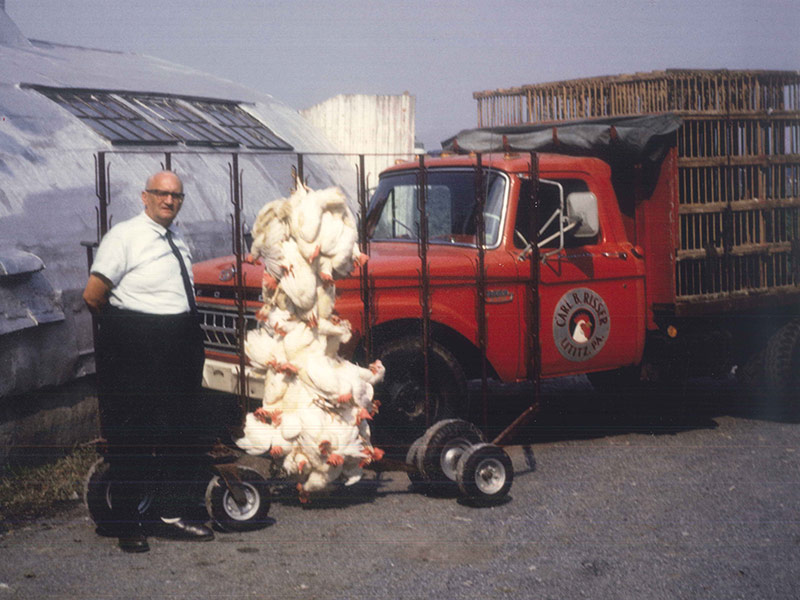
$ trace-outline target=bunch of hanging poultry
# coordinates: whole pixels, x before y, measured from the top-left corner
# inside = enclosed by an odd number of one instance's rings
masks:
[[[298,181],[296,189],[289,198],[269,202],[259,212],[252,230],[251,260],[263,262],[264,268],[262,285],[264,304],[257,314],[259,326],[246,335],[245,352],[251,364],[265,372],[265,389],[261,407],[246,415],[243,437],[235,441],[239,447],[251,455],[268,455],[296,484],[300,500],[307,503],[312,494],[328,491],[336,484],[352,485],[361,479],[365,465],[381,459],[383,452],[372,445],[369,422],[378,410],[379,403],[373,396],[373,385],[382,380],[385,370],[379,360],[364,368],[339,357],[339,347],[351,338],[351,324],[334,313],[335,281],[348,276],[356,265],[363,265],[367,258],[359,250],[356,223],[343,194],[338,188],[311,190]]]

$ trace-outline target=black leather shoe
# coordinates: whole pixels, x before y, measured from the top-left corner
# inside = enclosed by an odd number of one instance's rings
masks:
[[[156,523],[153,535],[158,537],[177,540],[200,541],[210,541],[214,539],[214,533],[211,529],[204,525],[196,523],[190,523],[186,522],[181,519],[175,522],[167,522],[161,521]]]
[[[145,535],[140,533],[129,534],[118,537],[118,544],[121,550],[127,553],[140,553],[149,551],[150,548]]]

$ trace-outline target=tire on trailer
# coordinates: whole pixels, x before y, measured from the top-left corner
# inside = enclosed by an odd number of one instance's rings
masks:
[[[425,432],[427,421],[425,413],[424,364],[420,340],[415,337],[404,337],[387,343],[377,352],[386,369],[385,380],[376,386],[375,397],[381,401],[380,409],[374,420],[372,429],[375,442],[388,449],[395,445],[408,446]],[[463,369],[453,354],[439,343],[432,342],[429,357],[429,382],[430,386],[431,422],[453,416],[459,407],[466,404],[466,380]]]
[[[109,465],[100,457],[90,468],[87,474],[84,486],[84,502],[91,518],[101,533],[111,534],[117,520],[112,507],[111,496],[111,482],[109,478]]]
[[[418,461],[424,479],[430,483],[435,490],[443,492],[455,489],[457,480],[457,467],[460,457],[473,445],[485,442],[485,438],[480,430],[471,423],[460,419],[446,419],[436,423],[429,428],[423,437],[418,454]]]
[[[767,385],[770,391],[778,395],[780,399],[787,402],[785,408],[795,411],[800,407],[795,400],[795,406],[791,406],[787,403],[792,402],[792,394],[797,394],[797,389],[800,384],[800,319],[793,319],[784,325],[769,339],[764,354],[764,372]]]
[[[407,465],[413,467],[413,470],[407,471],[407,475],[413,487],[423,487],[425,483],[425,479],[422,473],[421,466],[419,459],[419,451],[423,441],[423,437],[419,437],[411,445],[408,450],[405,461]]]
[[[110,478],[110,465],[101,457],[92,465],[87,473],[84,488],[84,502],[93,521],[96,525],[99,533],[106,535],[114,535],[119,528],[122,516],[117,513],[114,508],[113,495],[114,482]],[[140,515],[144,514],[152,504],[153,496],[149,494],[142,496],[139,506]]]
[[[271,503],[271,489],[268,481],[254,469],[239,465],[237,469],[240,482],[231,481],[229,485],[238,487],[244,493],[245,503],[239,504],[235,499],[225,480],[220,475],[214,475],[208,484],[205,494],[205,505],[209,515],[222,530],[232,532],[241,532],[254,530],[264,527],[272,521],[267,516]]]
[[[503,449],[492,444],[484,443],[470,447],[460,458],[457,469],[457,481],[459,489],[464,496],[476,503],[484,505],[491,505],[503,501],[510,490],[514,476],[513,466],[509,457]]]

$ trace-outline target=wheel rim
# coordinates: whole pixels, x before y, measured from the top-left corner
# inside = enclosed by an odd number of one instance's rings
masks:
[[[392,396],[394,407],[393,407],[399,418],[408,422],[412,422],[424,415],[424,392],[416,382],[405,382],[393,390]]]
[[[236,501],[228,489],[225,490],[222,503],[226,514],[233,520],[241,521],[245,521],[252,518],[258,513],[261,503],[259,491],[249,483],[243,482],[239,484],[245,496],[245,503],[240,505]]]
[[[482,459],[477,466],[474,477],[476,485],[482,494],[489,495],[495,494],[501,490],[505,484],[506,480],[506,473],[504,465],[497,459],[492,457]]]
[[[108,508],[113,510],[114,508],[112,487],[113,481],[108,481],[104,483],[103,498]],[[144,495],[136,507],[139,514],[143,514],[148,511],[153,502],[153,495],[149,493]]]
[[[457,481],[457,466],[460,458],[471,446],[470,442],[464,438],[457,438],[447,442],[442,449],[440,456],[440,464],[442,471],[449,480]]]

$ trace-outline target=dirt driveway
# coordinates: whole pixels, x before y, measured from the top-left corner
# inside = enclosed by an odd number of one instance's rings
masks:
[[[473,508],[453,498],[434,498],[412,493],[403,472],[373,476],[329,500],[304,508],[294,501],[272,504],[270,527],[250,533],[219,533],[215,542],[204,544],[152,540],[149,554],[128,555],[118,551],[114,539],[97,537],[83,507],[0,536],[0,599],[239,598],[322,599],[467,598],[594,598],[702,599],[737,598],[773,600],[798,598],[800,575],[800,425],[765,416],[737,395],[729,382],[699,382],[693,387],[650,396],[610,409],[606,398],[591,391],[583,380],[548,387],[548,400],[536,422],[508,448],[517,472],[509,502],[492,508]]]

